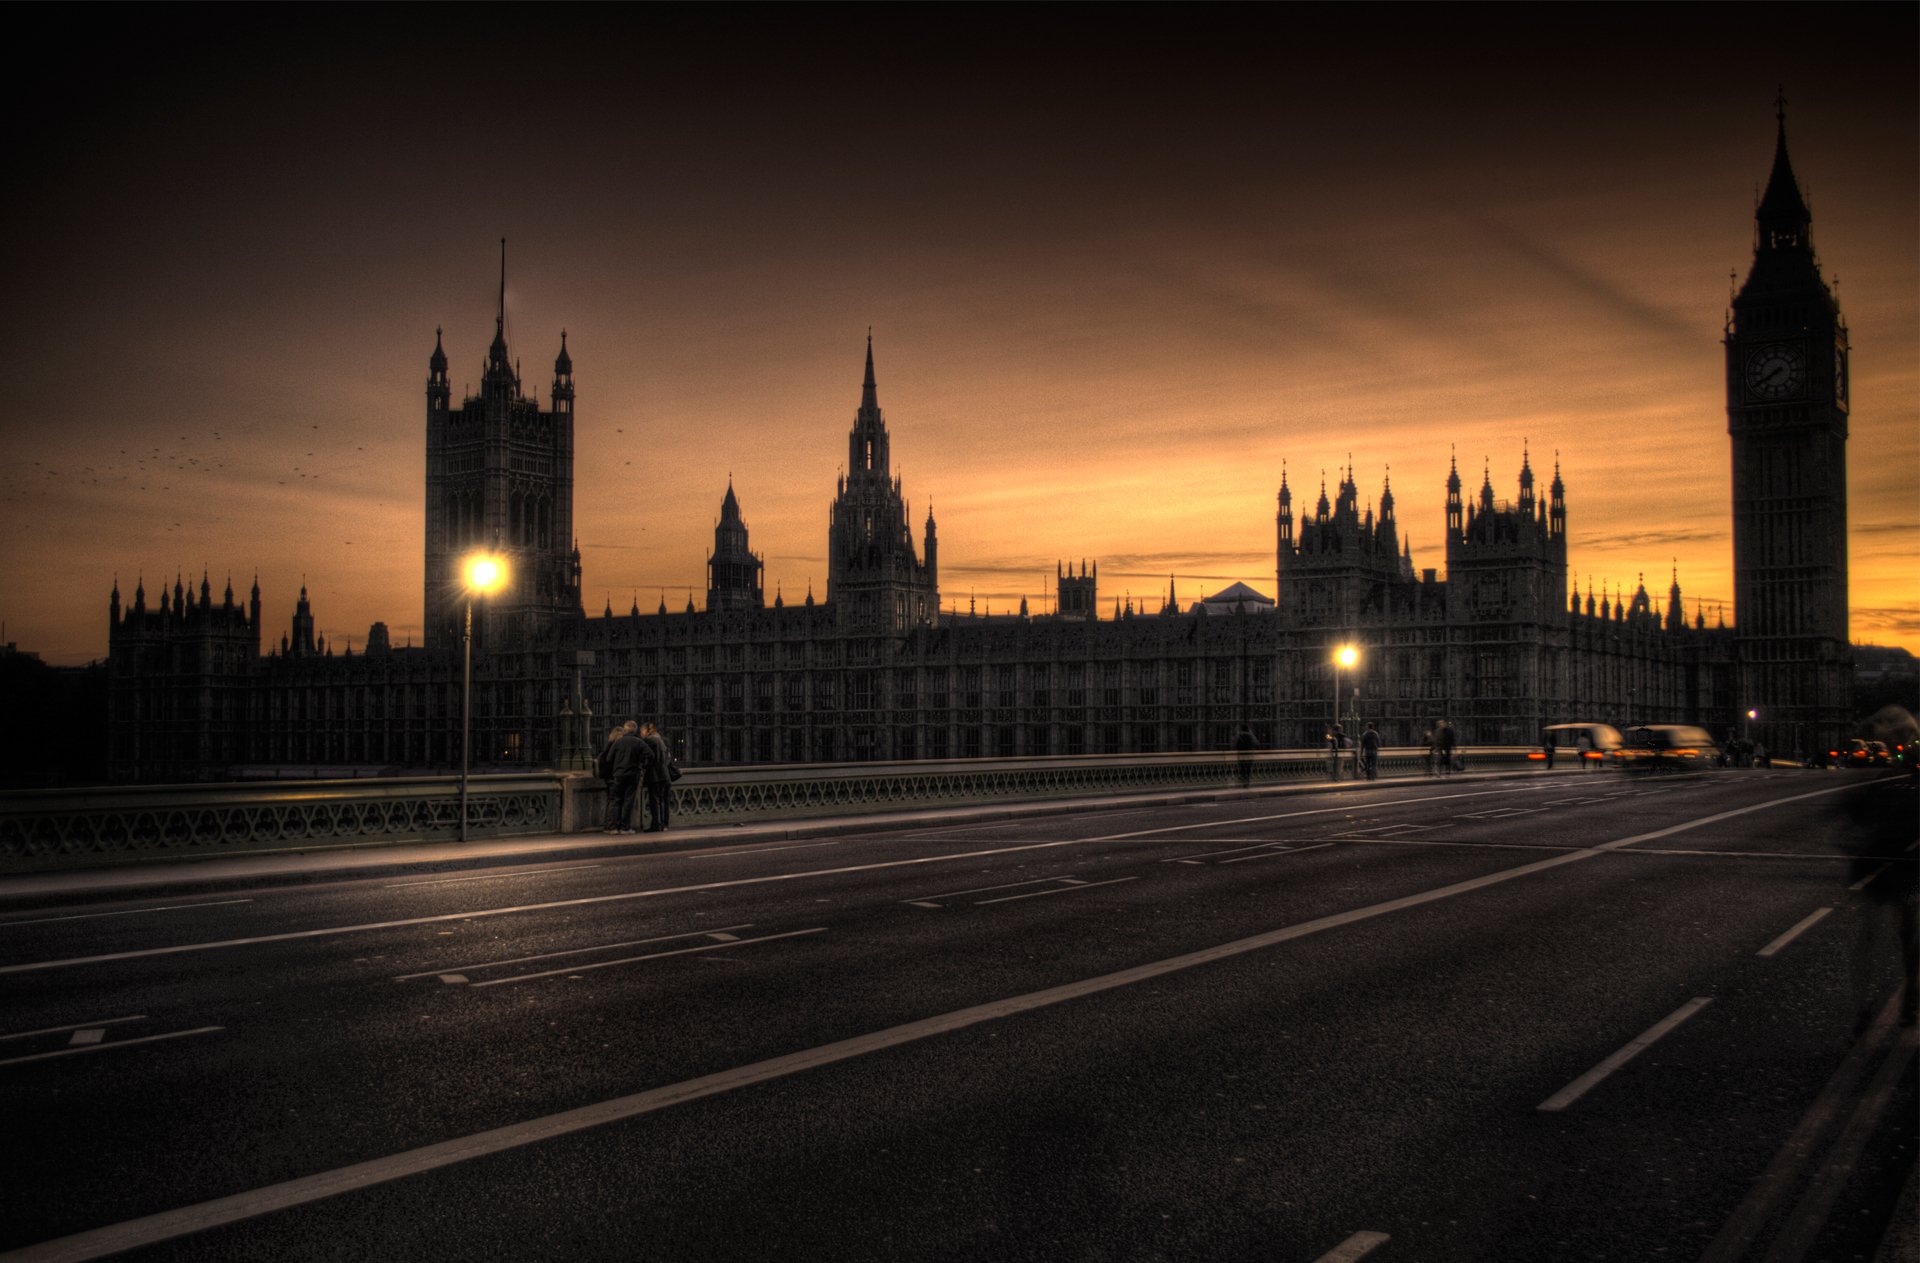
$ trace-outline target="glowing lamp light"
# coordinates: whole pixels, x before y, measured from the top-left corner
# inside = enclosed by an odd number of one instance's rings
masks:
[[[1335,657],[1337,663],[1344,668],[1352,668],[1358,660],[1358,650],[1351,645],[1343,645],[1337,651]]]
[[[477,554],[467,558],[464,564],[463,575],[466,588],[471,592],[488,594],[502,587],[506,580],[506,565],[504,559],[492,554]]]

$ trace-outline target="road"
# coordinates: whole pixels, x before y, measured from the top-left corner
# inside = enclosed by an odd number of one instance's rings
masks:
[[[784,841],[689,841],[613,856],[0,910],[0,1105],[6,1117],[0,1258],[467,1259],[1575,1260],[1872,1258],[1915,1165],[1914,1029],[1900,1023],[1896,898],[1913,884],[1914,795],[1895,781],[1787,771],[1644,778],[1608,774],[1398,783]],[[1880,833],[1862,833],[1863,806],[1879,805]]]

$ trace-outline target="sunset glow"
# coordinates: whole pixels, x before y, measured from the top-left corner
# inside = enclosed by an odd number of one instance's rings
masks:
[[[1275,496],[1284,467],[1299,509],[1350,465],[1367,503],[1390,481],[1416,569],[1440,567],[1447,468],[1511,501],[1523,459],[1566,478],[1572,578],[1581,593],[1663,592],[1676,571],[1689,617],[1734,622],[1724,336],[1730,274],[1751,258],[1755,191],[1772,158],[1778,84],[1819,250],[1851,329],[1851,639],[1920,650],[1920,135],[1913,7],[1826,8],[1656,9],[1293,10],[1279,41],[1274,10],[1100,12],[1091,38],[1066,13],[952,11],[937,39],[898,10],[824,31],[817,15],[539,13],[540,28],[454,33],[438,11],[311,11],[292,40],[265,10],[152,19],[135,53],[43,67],[44,81],[12,86],[14,116],[46,119],[19,159],[33,175],[8,206],[6,360],[14,396],[0,449],[4,638],[59,664],[104,656],[111,586],[258,575],[271,643],[305,581],[324,638],[358,646],[379,619],[397,644],[422,640],[423,381],[441,327],[456,401],[476,387],[494,324],[499,238],[509,238],[505,334],[528,393],[546,399],[563,327],[577,377],[574,509],[588,613],[696,601],[729,479],[765,565],[767,598],[825,597],[827,512],[859,395],[866,332],[911,520],[937,513],[944,603],[1048,609],[1056,562],[1098,560],[1102,598],[1195,600],[1238,581],[1274,592]],[[505,50],[568,81],[566,93],[470,73]]]

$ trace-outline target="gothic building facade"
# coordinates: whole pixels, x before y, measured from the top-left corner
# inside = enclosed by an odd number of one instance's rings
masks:
[[[1127,604],[1102,617],[1097,564],[1060,568],[1053,612],[942,613],[934,514],[926,512],[919,549],[878,399],[872,344],[829,519],[826,599],[770,602],[731,479],[716,524],[704,608],[584,612],[572,525],[574,369],[562,333],[548,408],[526,395],[507,347],[504,290],[478,393],[454,408],[438,334],[426,381],[425,645],[395,649],[377,623],[361,652],[337,652],[318,639],[304,588],[289,636],[263,654],[258,586],[245,608],[176,586],[157,609],[110,600],[110,770],[118,781],[205,779],[265,772],[442,769],[459,761],[462,625],[469,608],[458,565],[476,547],[508,556],[509,586],[473,601],[475,760],[483,766],[549,765],[581,757],[563,725],[577,678],[597,726],[636,716],[657,719],[694,764],[969,758],[1229,749],[1243,725],[1265,746],[1318,745],[1331,722],[1375,721],[1389,744],[1413,744],[1433,721],[1448,717],[1468,744],[1527,744],[1554,721],[1695,722],[1730,735],[1749,706],[1763,715],[1753,732],[1778,752],[1814,752],[1846,729],[1845,327],[1812,254],[1808,214],[1787,162],[1783,121],[1772,178],[1758,211],[1755,263],[1727,324],[1728,415],[1733,447],[1736,628],[1686,620],[1677,574],[1660,603],[1646,590],[1582,595],[1568,575],[1568,495],[1557,458],[1544,494],[1523,448],[1514,500],[1498,499],[1489,467],[1470,498],[1455,466],[1445,484],[1444,573],[1416,570],[1389,484],[1367,504],[1351,468],[1297,516],[1285,470],[1279,485],[1273,598],[1239,587],[1181,608],[1172,580],[1157,613]],[[1363,656],[1335,695],[1334,648],[1351,642]]]

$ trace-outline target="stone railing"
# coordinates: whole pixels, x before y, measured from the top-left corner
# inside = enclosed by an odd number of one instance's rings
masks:
[[[224,855],[376,845],[410,841],[449,841],[459,837],[460,796],[457,776],[291,782],[252,782],[0,793],[0,871],[23,872]],[[473,776],[470,781],[467,836],[474,838],[561,832],[563,825],[563,783],[558,773]]]
[[[0,793],[0,872],[25,872],[212,856],[454,840],[459,834],[459,782],[454,776],[257,782]],[[1240,759],[1229,752],[692,768],[674,788],[674,820],[690,825],[1025,801],[1236,787],[1242,774]],[[590,831],[602,825],[606,786],[588,773],[537,772],[476,775],[470,780],[469,838],[485,838]],[[1254,786],[1328,781],[1329,759],[1322,751],[1271,751],[1252,754],[1244,771]],[[1510,747],[1467,750],[1470,771],[1529,766],[1528,748]],[[1379,757],[1382,777],[1420,776],[1427,770],[1424,750],[1395,748]],[[1353,776],[1352,759],[1342,757],[1341,779]]]

